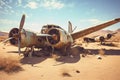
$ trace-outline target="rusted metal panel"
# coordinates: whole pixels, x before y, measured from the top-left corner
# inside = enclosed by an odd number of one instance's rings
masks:
[[[101,24],[94,27],[91,27],[87,29],[83,30],[79,32],[73,33],[71,34],[74,40],[78,38],[82,37],[91,33],[99,30],[107,27],[116,23],[120,22],[120,18],[114,20]]]

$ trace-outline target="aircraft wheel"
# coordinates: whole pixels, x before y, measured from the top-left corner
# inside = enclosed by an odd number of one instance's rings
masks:
[[[24,57],[28,57],[28,53],[22,54],[24,55]]]
[[[30,52],[29,48],[26,47],[26,48],[23,54],[25,56],[23,57],[28,57],[29,56],[29,52]]]

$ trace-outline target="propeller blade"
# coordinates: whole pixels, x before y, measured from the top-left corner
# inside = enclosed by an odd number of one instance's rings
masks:
[[[5,43],[8,42],[10,40],[14,38],[12,37],[8,38],[5,40],[1,42]]]
[[[19,56],[21,52],[20,47],[20,39],[18,37],[18,46]]]
[[[23,28],[25,20],[25,15],[24,13],[21,19],[19,28],[18,37],[18,46],[19,56],[21,54],[20,45],[21,44],[20,39],[21,35],[20,37],[20,33]]]
[[[25,14],[22,15],[24,16],[22,16],[19,28],[19,34],[23,28],[23,27],[25,20]]]

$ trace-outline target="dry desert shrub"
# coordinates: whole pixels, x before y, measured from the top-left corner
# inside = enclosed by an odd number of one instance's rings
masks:
[[[22,70],[22,68],[20,62],[19,63],[20,59],[18,57],[12,56],[6,56],[2,55],[4,56],[0,56],[0,70],[10,73],[13,72],[17,72]]]

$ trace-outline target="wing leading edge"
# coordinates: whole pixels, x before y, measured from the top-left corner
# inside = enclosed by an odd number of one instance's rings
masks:
[[[107,27],[116,23],[120,22],[120,18],[116,18],[118,19],[115,19],[111,21],[109,21],[105,23],[92,27],[89,28],[75,33],[72,33],[71,35],[73,38],[74,41],[76,39],[82,37],[91,33],[99,30]]]
[[[39,37],[49,37],[50,36],[51,37],[53,35],[45,34],[36,34],[38,38]]]

